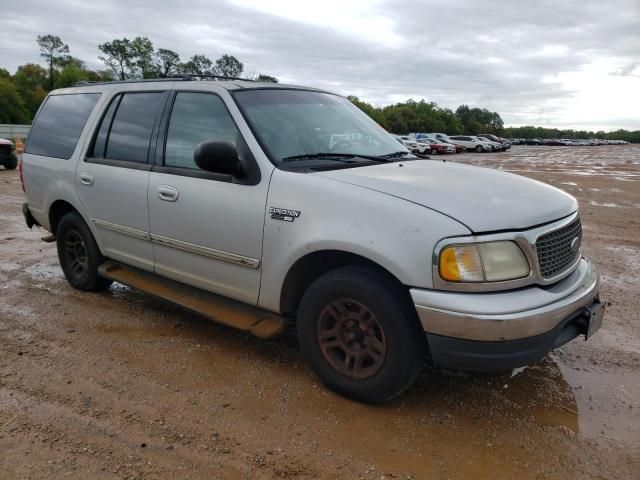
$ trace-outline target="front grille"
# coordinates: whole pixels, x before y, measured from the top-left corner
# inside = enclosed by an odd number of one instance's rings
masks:
[[[579,248],[572,248],[572,244],[577,237],[579,246],[582,239],[582,230],[580,218],[578,217],[569,224],[561,228],[543,235],[538,238],[536,242],[536,248],[538,259],[540,272],[543,278],[551,278],[565,271],[575,260],[580,253]]]

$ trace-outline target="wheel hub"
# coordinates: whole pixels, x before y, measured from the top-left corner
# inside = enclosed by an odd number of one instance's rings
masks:
[[[385,335],[381,325],[373,313],[363,304],[351,299],[342,299],[331,302],[319,315],[317,331],[319,343],[323,356],[335,370],[350,378],[359,379],[367,378],[378,372],[384,363],[387,348]]]
[[[86,245],[80,234],[75,230],[70,230],[66,235],[64,241],[65,253],[67,257],[67,263],[71,273],[75,276],[80,277],[84,275],[88,268],[88,255]]]

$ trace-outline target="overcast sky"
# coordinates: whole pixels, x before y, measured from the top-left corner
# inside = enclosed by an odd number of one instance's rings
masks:
[[[41,61],[35,39],[39,33],[59,35],[70,47],[71,54],[85,61],[90,68],[102,68],[97,45],[115,38],[148,36],[156,47],[175,49],[185,60],[196,52],[214,59],[226,52],[243,61],[246,73],[260,72],[277,76],[282,81],[316,86],[345,94],[353,94],[378,106],[411,99],[432,101],[453,109],[463,103],[499,112],[507,125],[532,124],[546,126],[603,129],[640,129],[640,0],[455,0],[326,0],[317,2],[298,0],[191,0],[183,3],[166,0],[3,0],[0,18],[0,66],[14,72],[19,64]]]

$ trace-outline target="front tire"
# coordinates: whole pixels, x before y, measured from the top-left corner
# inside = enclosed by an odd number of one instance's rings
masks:
[[[395,397],[412,384],[424,365],[426,357],[426,340],[406,290],[387,274],[366,266],[352,266],[334,270],[318,278],[307,290],[303,296],[298,313],[298,338],[302,353],[314,372],[329,388],[342,395],[368,403],[382,403]]]
[[[478,153],[482,153],[483,149],[482,146],[479,145],[475,147],[475,151]]]
[[[98,273],[98,268],[105,260],[101,254],[93,236],[85,222],[77,212],[67,213],[61,220],[56,231],[58,256],[61,267],[67,280],[74,288],[85,291],[97,291],[107,288],[113,282],[102,277]]]

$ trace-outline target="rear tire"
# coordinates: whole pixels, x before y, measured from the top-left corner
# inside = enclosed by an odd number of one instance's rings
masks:
[[[8,170],[12,170],[16,169],[18,164],[18,160],[16,156],[10,156],[10,158],[4,164],[5,168]]]
[[[85,222],[77,212],[67,213],[61,220],[56,231],[58,256],[61,267],[67,280],[74,288],[85,291],[97,291],[109,287],[113,281],[101,277],[98,273],[98,267],[106,260],[101,254],[93,236]]]
[[[475,147],[475,150],[477,153],[481,153],[483,150],[482,146],[479,145]]]
[[[427,351],[426,340],[406,290],[387,274],[366,266],[350,266],[332,271],[318,278],[306,291],[302,298],[298,313],[298,338],[302,353],[312,369],[327,387],[344,396],[367,403],[381,403],[396,397],[412,384],[424,365]]]

